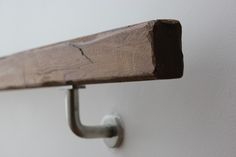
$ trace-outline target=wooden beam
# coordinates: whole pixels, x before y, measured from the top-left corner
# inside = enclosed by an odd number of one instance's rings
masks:
[[[155,20],[108,31],[75,39],[62,42],[22,52],[5,57],[0,58],[0,90],[7,89],[30,88],[36,87],[83,84],[129,81],[178,78],[182,76],[183,72],[183,57],[181,47],[181,26],[179,22],[175,20]]]

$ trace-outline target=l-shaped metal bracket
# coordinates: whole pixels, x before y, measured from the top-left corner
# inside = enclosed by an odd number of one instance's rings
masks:
[[[93,126],[89,126],[82,124],[80,119],[79,100],[78,89],[83,88],[85,88],[85,86],[73,86],[73,88],[72,89],[68,89],[67,94],[66,101],[67,105],[67,109],[68,115],[67,113],[68,122],[72,132],[78,136],[84,138],[104,138],[104,142],[105,142],[107,146],[112,148],[120,146],[123,139],[123,129],[121,123],[120,117],[114,114],[115,115],[107,115],[103,118],[102,123],[102,125]]]

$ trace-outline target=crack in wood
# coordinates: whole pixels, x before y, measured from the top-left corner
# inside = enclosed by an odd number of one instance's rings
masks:
[[[85,57],[90,63],[94,63],[91,58],[88,57],[84,52],[82,48],[75,44],[71,43],[68,44],[73,47],[78,49],[81,53],[81,55]]]

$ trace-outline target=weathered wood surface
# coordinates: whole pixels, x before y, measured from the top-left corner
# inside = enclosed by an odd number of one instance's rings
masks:
[[[0,90],[9,89],[28,88],[50,86],[54,86],[74,84],[84,84],[129,81],[160,79],[169,79],[182,77],[183,71],[183,57],[181,47],[181,26],[179,22],[175,20],[155,20],[125,27],[84,37],[58,43],[39,48],[29,50],[8,56],[0,58]]]

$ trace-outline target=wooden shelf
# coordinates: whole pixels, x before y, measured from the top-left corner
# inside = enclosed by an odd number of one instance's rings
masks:
[[[181,47],[181,26],[179,22],[175,20],[155,20],[146,22],[96,34],[79,38],[29,50],[8,56],[0,58],[0,90],[11,89],[29,88],[49,86],[55,86],[75,84],[87,84],[113,82],[129,81],[178,78],[183,75],[183,57]]]

